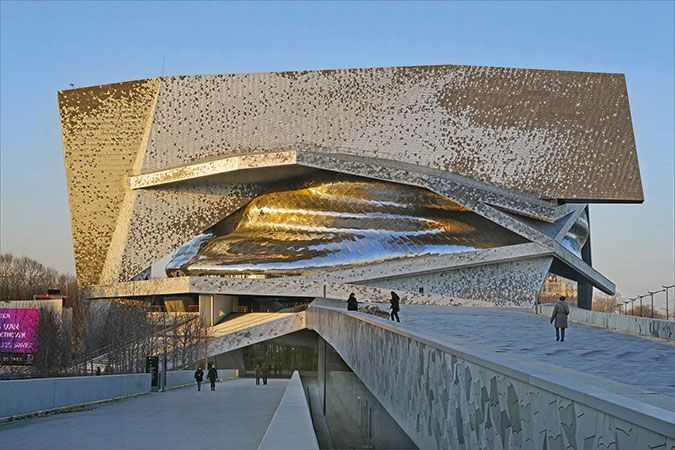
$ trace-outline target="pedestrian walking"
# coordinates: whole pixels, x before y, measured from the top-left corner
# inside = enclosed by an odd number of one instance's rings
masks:
[[[267,385],[267,381],[269,372],[269,367],[266,361],[263,365],[262,370],[263,385]]]
[[[211,391],[215,391],[215,384],[218,377],[218,375],[214,365],[212,363],[207,374],[207,378],[208,378],[211,384]]]
[[[358,309],[358,302],[356,298],[354,292],[350,293],[349,297],[347,301],[347,307],[348,311],[357,311]]]
[[[400,322],[400,319],[398,313],[400,311],[400,307],[399,303],[400,301],[400,297],[393,291],[391,291],[391,297],[390,302],[391,306],[390,309],[392,310],[390,316],[392,321],[393,321],[395,317],[397,322]]]
[[[565,330],[568,325],[568,316],[570,312],[569,306],[565,302],[565,296],[559,296],[559,302],[554,306],[550,322],[554,324],[556,335],[556,341],[561,341],[561,342],[565,340]]]
[[[202,368],[198,366],[198,367],[194,374],[194,377],[196,381],[198,389],[198,391],[201,391],[201,385],[203,381],[203,376],[204,374]]]
[[[260,385],[261,368],[259,364],[257,364],[254,370],[254,372],[256,380],[256,385]]]

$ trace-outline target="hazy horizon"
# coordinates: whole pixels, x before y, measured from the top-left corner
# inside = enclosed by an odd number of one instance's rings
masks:
[[[62,272],[75,273],[56,92],[73,84],[78,87],[165,75],[179,75],[394,66],[449,64],[624,73],[626,78],[645,196],[644,204],[620,204],[592,205],[590,209],[593,266],[617,284],[617,290],[627,298],[675,281],[674,161],[674,21],[675,7],[672,2],[610,3],[251,3],[60,3],[0,3],[0,252],[28,256]]]

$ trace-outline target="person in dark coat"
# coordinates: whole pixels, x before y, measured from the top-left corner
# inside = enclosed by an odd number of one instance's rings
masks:
[[[267,363],[265,362],[262,367],[262,373],[263,385],[267,385],[268,374],[269,372],[269,367]]]
[[[203,371],[201,367],[198,367],[194,374],[194,377],[197,383],[198,391],[201,391],[201,384],[203,381],[203,375],[204,375]]]
[[[393,291],[391,291],[391,297],[390,302],[391,306],[390,309],[392,310],[390,315],[392,322],[396,317],[396,321],[400,323],[400,319],[398,313],[400,310],[399,301],[400,303],[400,297]]]
[[[561,296],[558,303],[554,306],[551,317],[550,322],[554,325],[556,333],[556,341],[564,341],[565,335],[565,330],[568,325],[568,316],[570,313],[569,305],[565,304],[565,297]]]
[[[354,293],[350,293],[349,297],[347,301],[347,309],[350,311],[357,311],[358,309],[358,302],[356,298]]]
[[[213,364],[212,364],[209,369],[207,374],[207,378],[208,378],[211,384],[211,391],[215,391],[215,384],[218,377],[217,371],[216,370]]]
[[[256,385],[260,385],[261,368],[259,364],[257,364],[254,370],[254,372],[256,380]]]

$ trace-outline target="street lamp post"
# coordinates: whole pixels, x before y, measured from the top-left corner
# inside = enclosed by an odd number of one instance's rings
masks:
[[[163,314],[162,312],[163,322],[163,345],[164,349],[163,354],[163,373],[161,379],[161,390],[163,393],[166,389],[167,364],[167,340],[166,317],[166,301]]]
[[[634,303],[637,299],[637,297],[630,299],[631,303],[631,315],[634,316]]]
[[[638,297],[640,301],[640,317],[644,317],[643,302],[642,300],[643,298],[648,296],[648,294],[644,294],[646,295],[638,295]]]
[[[666,320],[669,320],[669,309],[668,311],[669,305],[668,307],[669,302],[669,298],[668,294],[669,289],[675,287],[675,285],[671,285],[669,286],[663,285],[662,287],[664,288],[666,296]]]
[[[648,291],[651,298],[651,317],[653,320],[654,316],[654,299],[653,295],[656,293],[660,292],[662,291]]]

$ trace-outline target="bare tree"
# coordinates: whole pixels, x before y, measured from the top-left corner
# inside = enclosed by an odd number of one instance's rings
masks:
[[[32,372],[33,376],[46,377],[60,374],[69,364],[65,360],[65,348],[68,347],[63,330],[61,319],[53,309],[49,308],[39,308],[39,314],[40,318],[37,332],[38,340],[38,349],[33,355],[33,359]]]
[[[69,274],[60,274],[56,270],[46,267],[40,263],[28,257],[17,257],[11,254],[0,254],[0,296],[0,300],[30,299],[37,294],[45,294],[48,289],[59,289],[67,298],[67,302],[75,301],[78,295],[75,277]]]
[[[621,297],[619,293],[614,294],[616,295],[610,296],[597,296],[593,299],[592,306],[592,310],[601,312],[614,313],[620,312],[621,307],[622,303],[620,300]]]
[[[628,311],[631,312],[632,310],[632,315],[649,318],[652,318],[652,309],[650,305],[646,305],[640,306],[638,305]],[[654,309],[653,314],[653,319],[663,319],[666,317]]]
[[[72,308],[72,320],[64,323],[53,311],[41,310],[38,334],[39,347],[30,370],[32,376],[48,376],[92,372],[95,365],[105,366],[107,372],[118,373],[141,372],[145,370],[145,356],[162,354],[166,347],[171,364],[174,368],[190,366],[205,358],[207,326],[193,313],[152,313],[148,303],[141,301],[121,300],[91,301],[80,298],[75,277],[68,274],[61,274],[27,257],[16,257],[11,254],[1,254],[0,259],[0,300],[29,299],[38,294],[44,294],[50,289],[59,289],[66,299],[64,306]],[[0,376],[11,371],[14,367],[3,359]]]

